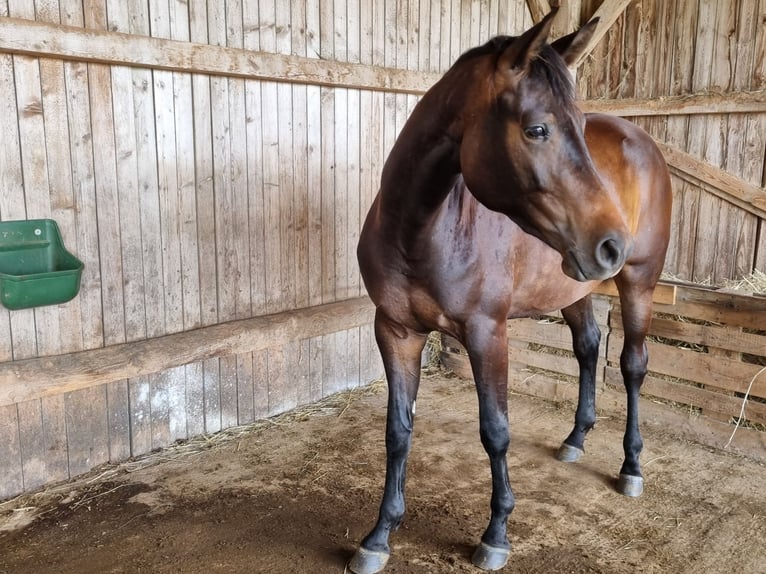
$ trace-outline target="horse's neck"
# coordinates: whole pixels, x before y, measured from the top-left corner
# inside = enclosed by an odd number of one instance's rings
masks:
[[[460,172],[459,152],[462,135],[462,105],[465,98],[460,92],[461,88],[445,77],[421,99],[402,130],[385,164],[382,175],[380,197],[381,209],[389,216],[407,224],[426,221],[439,207],[447,196]]]

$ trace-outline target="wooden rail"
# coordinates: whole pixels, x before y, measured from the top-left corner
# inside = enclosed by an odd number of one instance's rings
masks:
[[[426,72],[272,53],[251,51],[235,48],[38,22],[18,18],[0,17],[0,52],[111,65],[119,65],[271,81],[422,95],[441,77],[440,73]],[[746,92],[694,94],[643,99],[598,99],[581,102],[585,111],[597,111],[623,116],[675,115],[731,113],[761,113],[766,111],[766,90]]]
[[[10,362],[0,363],[0,406],[7,405],[86,388],[123,379],[156,373],[171,368],[216,357],[228,356],[280,346],[295,340],[341,331],[370,323],[374,317],[374,307],[367,297],[349,300],[220,324],[161,337],[75,353]]]

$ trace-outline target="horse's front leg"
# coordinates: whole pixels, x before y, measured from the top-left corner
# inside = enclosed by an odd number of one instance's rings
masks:
[[[631,277],[639,271],[627,267],[615,279],[620,293],[621,311],[625,339],[620,359],[620,365],[627,396],[627,415],[626,428],[623,443],[625,457],[617,484],[617,490],[627,496],[636,497],[642,494],[644,481],[640,466],[639,457],[643,447],[643,443],[639,427],[639,392],[647,372],[648,362],[648,354],[645,340],[651,323],[653,286],[648,287]]]
[[[413,427],[413,408],[420,380],[421,354],[428,336],[413,331],[393,322],[378,309],[375,321],[376,339],[382,356],[388,384],[388,400],[386,434],[386,453],[387,457],[385,486],[377,523],[373,529],[364,539],[349,564],[349,569],[356,574],[373,574],[382,571],[390,557],[389,534],[398,528],[405,511],[405,500],[404,493],[407,458],[410,450]]]
[[[515,503],[509,480],[506,456],[510,440],[507,400],[508,353],[506,323],[504,319],[500,321],[491,320],[475,321],[467,331],[465,344],[470,358],[479,400],[480,432],[481,441],[489,458],[492,478],[491,513],[490,522],[472,559],[473,565],[486,570],[498,570],[506,564],[511,549],[507,534],[507,521]]]
[[[559,460],[565,462],[575,462],[581,457],[584,451],[584,442],[587,434],[594,426],[596,422],[595,399],[595,381],[601,333],[595,320],[590,296],[587,296],[561,311],[570,329],[572,336],[574,352],[579,365],[579,393],[574,426],[572,431],[562,444],[557,454]]]

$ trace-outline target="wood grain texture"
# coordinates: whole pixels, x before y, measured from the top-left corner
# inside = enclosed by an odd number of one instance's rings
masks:
[[[373,319],[374,308],[365,297],[227,323],[152,339],[72,354],[0,364],[0,404],[8,404],[88,387],[116,380],[158,373],[166,369],[198,361],[279,347],[292,341],[338,331],[368,323]]]

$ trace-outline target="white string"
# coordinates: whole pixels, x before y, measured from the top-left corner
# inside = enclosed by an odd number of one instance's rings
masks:
[[[762,373],[766,372],[766,367],[764,367],[754,375],[749,384],[743,400],[739,416],[736,422],[735,427],[728,441],[724,447],[724,449],[728,448],[731,444],[734,437],[741,423],[744,419],[745,409],[748,399],[750,393],[753,385],[755,381]]]

